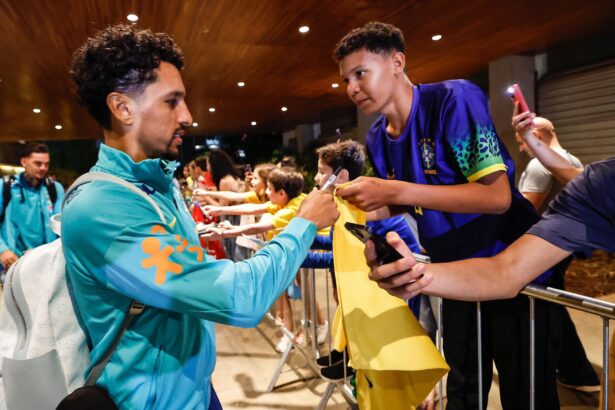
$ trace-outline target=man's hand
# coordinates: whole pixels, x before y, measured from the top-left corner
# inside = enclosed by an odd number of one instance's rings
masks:
[[[298,211],[297,215],[312,222],[316,225],[318,230],[333,225],[338,218],[339,214],[332,193],[327,190],[317,190],[315,189],[303,200]]]
[[[391,182],[383,179],[371,177],[364,177],[362,176],[352,181],[350,185],[337,189],[337,195],[349,202],[360,209],[367,212],[375,210],[391,204],[395,191],[391,186]]]
[[[8,249],[6,250],[0,254],[0,261],[4,269],[8,269],[19,257],[12,251]]]
[[[379,287],[385,290],[392,295],[406,300],[420,293],[422,289],[428,285],[433,281],[433,277],[429,274],[425,274],[426,265],[422,263],[417,263],[410,250],[396,232],[389,232],[386,238],[388,243],[392,245],[404,258],[388,264],[378,266],[377,257],[374,245],[370,240],[366,245],[365,252],[367,262],[371,269],[369,276],[370,279],[377,282]]]

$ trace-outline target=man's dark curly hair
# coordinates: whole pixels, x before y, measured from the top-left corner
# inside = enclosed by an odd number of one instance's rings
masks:
[[[320,160],[335,170],[338,166],[347,170],[350,180],[357,178],[362,175],[365,162],[365,154],[364,147],[359,143],[350,139],[343,141],[339,141],[321,147],[316,150]]]
[[[405,44],[403,34],[400,29],[392,25],[379,22],[369,22],[363,26],[352,30],[339,41],[334,50],[334,59],[338,62],[354,52],[365,48],[370,52],[382,54],[388,54],[393,51],[405,52]]]
[[[156,70],[162,61],[172,64],[180,71],[183,67],[183,54],[170,36],[164,33],[154,33],[149,30],[140,30],[132,26],[120,24],[108,27],[87,40],[73,55],[70,76],[75,86],[77,99],[103,128],[111,129],[110,112],[106,103],[107,96],[115,91],[139,96],[146,86],[157,79]]]

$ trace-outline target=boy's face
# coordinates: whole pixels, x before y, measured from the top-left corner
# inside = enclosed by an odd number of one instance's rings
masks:
[[[340,73],[347,86],[347,93],[349,97],[365,115],[385,112],[392,104],[394,92],[399,86],[395,75],[403,74],[403,62],[400,63],[397,52],[393,52],[388,55],[370,52],[366,49],[362,49],[350,54],[340,61]]]
[[[332,167],[328,165],[320,158],[318,161],[318,171],[314,179],[320,189],[326,182],[333,173],[334,171]],[[344,169],[342,169],[333,185],[336,186],[345,183],[349,180],[347,171]]]
[[[320,188],[326,183],[327,179],[331,176],[334,171],[332,167],[328,165],[320,158],[318,161],[318,166],[317,173],[314,178],[317,186]]]
[[[270,201],[275,205],[281,206],[285,206],[288,202],[288,197],[286,193],[283,189],[276,191],[272,184],[268,181],[266,193]]]

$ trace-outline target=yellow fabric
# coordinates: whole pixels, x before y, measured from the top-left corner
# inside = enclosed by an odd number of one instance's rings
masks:
[[[280,206],[278,205],[273,204],[270,200],[265,203],[266,207],[266,212],[273,215],[274,214],[280,210]]]
[[[302,193],[296,197],[292,199],[283,207],[273,214],[271,221],[272,225],[277,229],[283,228],[287,226],[290,221],[296,216],[300,205],[307,195]]]
[[[388,294],[368,278],[369,269],[364,258],[364,245],[344,228],[345,222],[365,224],[365,213],[336,197],[340,217],[336,223],[333,235],[334,264],[342,319],[334,318],[334,334],[346,339],[352,367],[362,371],[357,373],[357,385],[360,409],[407,409],[420,404],[434,386],[448,372],[448,366],[404,301]],[[345,344],[343,340],[336,340],[335,345],[341,348]],[[344,333],[339,329],[342,321]],[[365,376],[370,380],[371,384],[366,381]]]
[[[467,178],[468,182],[473,182],[485,176],[497,171],[502,171],[506,172],[507,168],[506,168],[505,164],[495,164],[490,166],[475,173]]]
[[[259,198],[256,192],[254,191],[250,191],[245,193],[244,198],[244,203],[260,204],[262,203]],[[274,207],[278,208],[277,206]]]

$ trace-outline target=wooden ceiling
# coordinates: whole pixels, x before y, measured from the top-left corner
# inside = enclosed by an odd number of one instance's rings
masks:
[[[410,79],[416,82],[429,82],[466,76],[485,68],[489,61],[511,54],[544,50],[547,46],[611,30],[615,27],[615,5],[612,0],[505,1],[493,0],[446,1],[440,0],[144,0],[1,0],[0,7],[0,141],[96,138],[101,135],[99,128],[75,101],[67,75],[72,51],[82,44],[87,36],[110,24],[125,22],[129,13],[138,14],[138,27],[171,33],[185,54],[186,67],[183,76],[188,92],[189,107],[199,126],[189,130],[192,135],[253,132],[266,133],[286,131],[301,123],[318,121],[334,113],[353,110],[343,87],[332,89],[331,84],[340,80],[338,69],[331,56],[335,42],[351,29],[374,19],[395,24],[405,32]],[[310,31],[305,35],[297,32],[300,25],[309,25]],[[433,34],[443,34],[443,40],[436,42],[430,40]],[[240,80],[247,84],[242,89],[236,85]],[[39,114],[31,112],[36,106],[43,111]],[[62,130],[53,129],[56,124],[62,124]],[[280,111],[282,106],[289,107],[287,112]],[[252,128],[251,120],[259,124]]]

